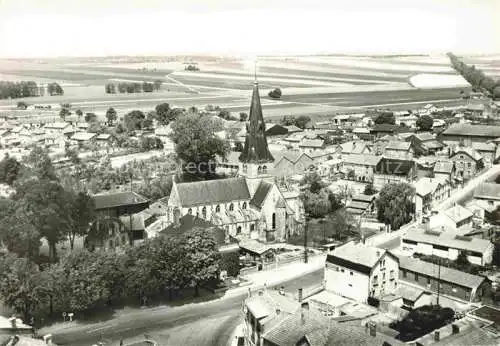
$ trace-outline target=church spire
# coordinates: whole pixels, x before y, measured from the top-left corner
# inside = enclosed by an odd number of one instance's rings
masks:
[[[259,93],[258,83],[256,77],[256,71],[255,73],[255,78],[249,116],[249,120],[246,125],[246,137],[244,147],[239,159],[242,163],[263,163],[274,162],[274,159],[268,148],[267,139],[265,135],[265,127]]]

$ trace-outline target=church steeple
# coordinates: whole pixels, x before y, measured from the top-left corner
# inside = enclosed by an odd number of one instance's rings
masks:
[[[249,118],[249,120],[246,125],[246,137],[244,147],[239,159],[242,163],[252,163],[256,164],[271,163],[275,161],[269,150],[265,133],[265,127],[259,93],[258,83],[256,79],[254,83]]]

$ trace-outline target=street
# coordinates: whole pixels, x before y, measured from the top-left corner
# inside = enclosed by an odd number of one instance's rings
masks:
[[[247,293],[243,291],[239,295],[201,303],[190,303],[176,307],[162,306],[144,309],[124,309],[116,312],[113,318],[103,322],[89,323],[80,323],[76,325],[59,328],[53,327],[42,329],[40,333],[52,332],[53,342],[61,346],[67,345],[76,346],[89,346],[97,342],[101,337],[105,342],[105,344],[114,346],[119,344],[120,339],[124,340],[125,344],[140,339],[146,333],[161,345],[226,345],[233,330],[240,322],[240,313],[243,301]],[[278,284],[285,286],[286,291],[295,292],[300,288],[306,289],[322,282],[324,273],[322,268],[309,274]]]

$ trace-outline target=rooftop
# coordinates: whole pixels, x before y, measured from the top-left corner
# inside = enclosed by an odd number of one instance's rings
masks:
[[[437,161],[435,164],[434,169],[434,173],[445,173],[450,174],[453,172],[454,164],[452,161]]]
[[[414,229],[402,237],[404,239],[420,243],[435,244],[455,249],[471,251],[482,253],[486,251],[491,246],[491,242],[489,240],[477,238],[457,238],[457,234],[454,232],[436,232],[436,235],[431,234],[421,229]]]
[[[464,220],[473,216],[473,213],[469,211],[469,210],[458,204],[444,211],[444,214],[454,221],[456,223],[460,222]]]
[[[408,151],[410,148],[411,147],[411,143],[410,142],[398,141],[389,141],[385,148],[387,150],[397,150]]]
[[[72,141],[73,140],[80,141],[87,141],[97,136],[97,134],[96,133],[82,132],[77,132],[71,136]]]
[[[379,162],[375,168],[375,172],[379,174],[400,175],[408,175],[416,169],[416,163],[411,160],[407,160],[392,158],[383,157]]]
[[[482,183],[478,185],[474,191],[474,198],[477,199],[500,200],[500,184],[490,183]]]
[[[324,140],[320,139],[304,139],[300,142],[299,147],[305,147],[322,148],[324,145]]]
[[[181,203],[183,207],[221,203],[239,200],[247,200],[251,198],[245,178],[240,177],[238,178],[220,179],[216,180],[192,182],[186,183],[175,183]]]
[[[370,273],[371,270],[382,256],[386,253],[386,251],[378,248],[362,245],[364,244],[357,244],[349,243],[337,248],[327,255],[327,262],[352,269],[364,273]]]
[[[445,178],[439,178],[435,177],[435,178],[422,177],[417,181],[412,185],[414,185],[416,194],[422,197],[435,192],[438,187],[444,183]]]
[[[492,139],[500,137],[500,126],[477,125],[458,123],[460,124],[453,124],[442,133],[442,135],[447,136],[466,136],[487,137]]]
[[[255,192],[255,193],[250,202],[250,204],[258,208],[261,208],[267,196],[271,190],[273,185],[270,183],[263,181],[261,181]]]
[[[112,208],[121,206],[126,205],[132,205],[148,203],[148,200],[144,197],[136,193],[131,191],[125,192],[110,193],[102,194],[98,194],[93,196],[96,210]]]
[[[482,156],[475,150],[471,147],[458,147],[453,150],[453,152],[452,157],[459,154],[464,153],[473,159],[477,161],[478,161],[482,159]]]
[[[399,268],[406,270],[425,275],[436,279],[440,270],[440,280],[468,288],[477,288],[485,281],[485,277],[474,275],[454,269],[443,266],[439,269],[437,264],[435,264],[411,257],[401,256],[399,259]]]
[[[380,162],[382,158],[381,156],[366,154],[351,154],[344,157],[344,163],[362,165],[375,166]]]

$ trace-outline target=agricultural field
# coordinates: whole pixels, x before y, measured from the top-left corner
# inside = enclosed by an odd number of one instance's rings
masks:
[[[254,62],[247,59],[226,57],[166,58],[162,61],[157,57],[149,61],[136,62],[131,58],[114,59],[96,58],[91,60],[59,59],[40,61],[0,61],[0,80],[33,80],[39,83],[57,82],[65,87],[65,96],[46,96],[24,100],[29,103],[46,104],[70,103],[84,111],[102,113],[111,106],[122,112],[132,109],[150,110],[159,103],[167,102],[176,107],[203,106],[210,104],[224,107],[233,112],[248,111],[251,89],[254,78]],[[352,56],[323,56],[261,57],[256,64],[264,111],[268,117],[305,114],[326,114],[343,110],[360,109],[371,107],[406,109],[428,103],[448,105],[460,102],[460,91],[469,87],[451,68],[447,56],[364,57]],[[150,82],[160,80],[164,82],[160,91],[149,93],[127,94],[105,94],[104,87],[105,83],[134,82]],[[464,62],[476,64],[489,74],[500,76],[500,57],[481,57],[467,57]],[[282,88],[283,95],[280,100],[269,99],[267,92],[276,87]],[[16,102],[12,100],[0,100],[0,111],[12,108]],[[199,67],[199,71],[186,71],[184,62],[195,63]]]

